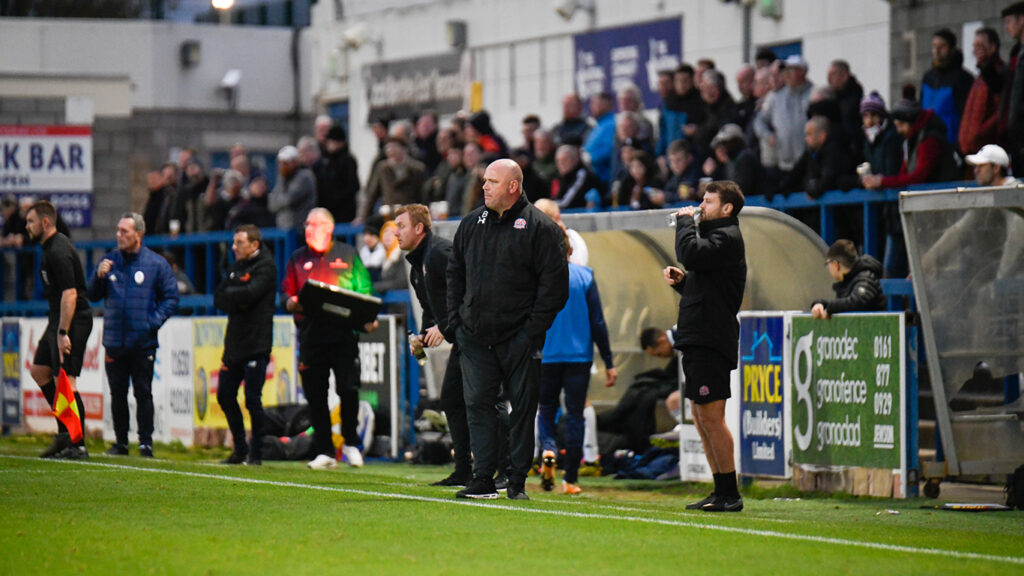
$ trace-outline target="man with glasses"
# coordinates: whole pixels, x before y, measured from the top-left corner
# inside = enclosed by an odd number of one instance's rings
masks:
[[[836,295],[835,299],[820,299],[813,302],[811,311],[813,318],[826,319],[837,313],[850,312],[883,311],[887,307],[879,280],[882,275],[882,265],[878,260],[869,255],[858,256],[855,245],[849,240],[839,239],[827,251],[825,264],[831,277],[835,280],[833,287]]]

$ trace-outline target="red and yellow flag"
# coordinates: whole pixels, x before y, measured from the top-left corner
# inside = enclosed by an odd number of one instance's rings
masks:
[[[64,424],[68,431],[72,442],[76,444],[82,440],[83,434],[78,406],[75,397],[75,390],[69,378],[63,368],[61,368],[57,380],[54,412],[54,416]]]

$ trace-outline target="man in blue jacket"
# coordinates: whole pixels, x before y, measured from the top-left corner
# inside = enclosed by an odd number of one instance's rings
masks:
[[[139,213],[127,212],[120,217],[116,235],[118,248],[104,256],[88,286],[88,298],[92,301],[104,300],[104,331],[103,342],[106,352],[105,364],[111,393],[111,411],[116,440],[106,455],[128,455],[129,411],[127,397],[129,386],[133,387],[137,405],[137,419],[140,456],[153,457],[152,440],[154,412],[152,392],[155,353],[158,346],[158,330],[169,317],[177,311],[178,303],[177,282],[169,265],[164,258],[141,244],[146,227],[143,218]]]

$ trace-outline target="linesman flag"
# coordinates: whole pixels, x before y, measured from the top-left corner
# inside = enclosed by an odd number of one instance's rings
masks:
[[[55,403],[53,415],[64,424],[69,433],[72,443],[76,444],[82,440],[83,436],[79,410],[75,397],[76,391],[65,371],[61,367],[57,381]]]

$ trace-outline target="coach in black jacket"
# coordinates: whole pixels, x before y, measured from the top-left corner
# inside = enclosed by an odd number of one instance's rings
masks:
[[[687,272],[671,266],[664,270],[666,281],[682,294],[677,324],[675,347],[683,352],[683,368],[686,379],[684,396],[693,402],[693,416],[714,476],[715,490],[709,497],[699,502],[687,505],[687,509],[699,509],[707,511],[741,511],[743,504],[737,488],[733,452],[733,438],[725,423],[725,404],[730,395],[730,372],[738,364],[739,328],[736,316],[741,305],[746,279],[745,248],[737,217],[744,204],[744,196],[737,185],[730,181],[716,181],[708,185],[700,208],[703,218],[698,227],[694,219],[695,207],[682,208],[677,214],[676,245],[677,258]]]
[[[242,225],[235,230],[232,248],[236,258],[229,272],[214,292],[214,306],[228,313],[217,398],[231,430],[234,447],[233,452],[222,464],[236,464],[261,465],[264,428],[264,413],[261,397],[272,346],[273,324],[277,270],[272,256],[262,248],[261,232],[254,225]],[[245,403],[252,423],[252,440],[247,444],[243,419],[237,400],[238,389],[243,379],[245,383]]]
[[[408,252],[406,259],[410,265],[410,281],[422,309],[421,332],[417,340],[423,347],[434,347],[440,345],[448,328],[447,305],[447,267],[453,244],[445,238],[433,235],[431,231],[432,224],[428,208],[421,204],[409,204],[396,210],[396,234],[400,248]],[[446,478],[433,484],[439,486],[466,486],[472,478],[471,453],[458,344],[454,344],[449,355],[441,391],[441,405],[446,415],[451,436],[455,462],[455,471]],[[411,341],[410,348],[418,343]]]
[[[507,496],[511,499],[528,499],[523,488],[534,453],[534,421],[538,404],[540,365],[545,333],[568,298],[568,270],[564,232],[552,220],[528,202],[522,192],[522,173],[515,161],[504,159],[491,163],[484,172],[484,205],[463,218],[457,230],[448,269],[448,328],[445,336],[460,345],[471,445],[475,457],[474,478],[458,497],[497,498],[493,478],[497,466],[498,428],[494,407],[502,387],[512,406],[510,442],[511,466]]]
[[[886,307],[886,301],[879,280],[883,272],[882,264],[876,259],[869,255],[858,256],[855,245],[850,240],[840,239],[831,246],[826,255],[826,265],[830,274],[835,281],[833,287],[836,299],[816,299],[812,304],[812,314],[815,318],[826,319],[837,313],[852,312],[883,311]]]

